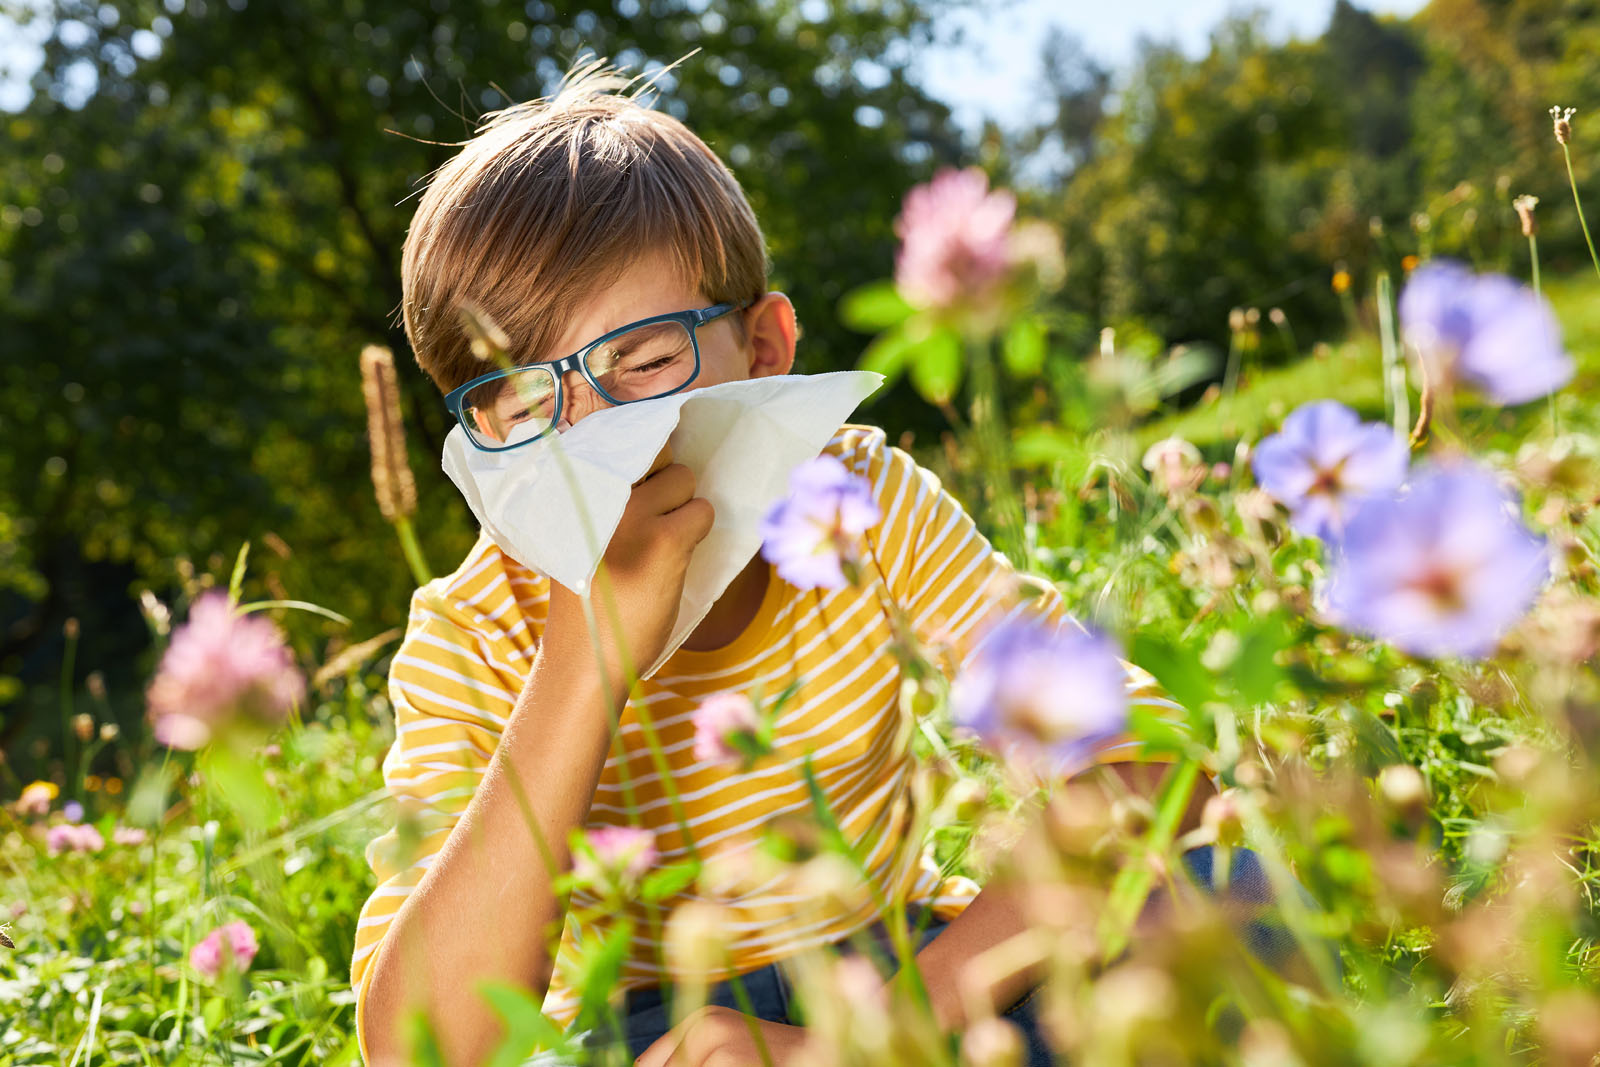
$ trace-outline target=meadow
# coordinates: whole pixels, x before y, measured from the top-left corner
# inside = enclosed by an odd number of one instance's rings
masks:
[[[1543,348],[1523,328],[1492,352],[1430,338],[1405,289],[1432,269],[1462,293],[1488,275],[1423,261],[1351,298],[1347,334],[1282,367],[1256,364],[1273,317],[1238,315],[1224,373],[1189,354],[1102,334],[1097,352],[1064,353],[1037,305],[1055,266],[1036,240],[985,274],[961,276],[953,299],[929,302],[906,277],[857,289],[840,308],[851,325],[880,332],[862,364],[909,379],[950,421],[943,441],[910,443],[1021,568],[1053,579],[1081,619],[1110,634],[1188,710],[1183,728],[1135,715],[1126,725],[1173,768],[1153,807],[1084,780],[1038,796],[1022,786],[994,745],[1011,735],[1057,750],[1078,740],[1071,707],[1045,729],[1012,704],[965,711],[944,678],[912,649],[908,708],[929,726],[914,741],[925,760],[922,823],[952,868],[1036,889],[1050,979],[1042,1014],[1065,1063],[1589,1064],[1600,1043],[1594,892],[1600,877],[1596,570],[1600,284],[1586,271],[1543,280],[1563,341]],[[305,611],[337,618],[338,604],[239,602],[255,548],[245,545],[228,571],[192,574],[176,602],[144,601],[153,640],[170,649],[187,627],[201,667],[232,663],[226,641],[251,642],[259,661],[191,736],[205,689],[168,655],[150,691],[151,728],[129,737],[104,715],[103,695],[63,682],[57,731],[63,781],[25,783],[0,763],[8,801],[0,820],[0,918],[14,947],[0,953],[0,1056],[6,1064],[357,1063],[348,970],[357,914],[373,883],[363,849],[396,819],[379,774],[395,725],[384,687],[394,632],[315,664],[294,662],[269,633],[228,628]],[[1199,844],[1256,850],[1285,900],[1282,917],[1310,965],[1291,977],[1259,965],[1215,906],[1194,899],[1150,929],[1132,930],[1144,894],[1172,878],[1178,853]],[[822,1063],[1015,1063],[1014,1037],[997,1023],[952,1044],[934,1039],[909,981],[865,1023],[826,1009],[830,983],[808,985]],[[1346,482],[1296,490],[1270,461],[1314,401],[1347,404],[1330,437],[1291,440],[1302,468],[1342,433],[1401,456],[1407,484]],[[518,1064],[538,1046],[569,1045],[524,993],[499,992],[510,1035],[494,1063]],[[1179,839],[1175,819],[1202,770],[1223,788],[1198,831]],[[1499,365],[1536,377],[1543,358],[1556,385],[1505,403]],[[1048,831],[1019,837],[1017,813],[1043,802]],[[603,1009],[612,992],[599,966],[584,986],[586,1002]],[[1537,297],[1515,284],[1516,298],[1494,315],[1537,315]],[[1447,565],[1420,586],[1387,562]],[[230,609],[208,620],[194,609],[225,591]],[[1317,512],[1317,492],[1347,495],[1343,510]],[[188,700],[168,707],[162,677]],[[1217,379],[1195,402],[1171,399]]]

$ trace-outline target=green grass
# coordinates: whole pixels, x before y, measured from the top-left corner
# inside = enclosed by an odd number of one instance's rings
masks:
[[[1142,446],[1169,436],[1180,436],[1209,451],[1238,440],[1255,441],[1275,429],[1284,416],[1306,401],[1335,398],[1369,418],[1382,419],[1385,403],[1381,380],[1381,354],[1376,335],[1358,330],[1345,341],[1290,366],[1264,369],[1244,368],[1241,388],[1234,394],[1152,421],[1141,428],[1137,436]],[[1564,331],[1567,348],[1578,364],[1578,376],[1556,399],[1564,427],[1576,420],[1579,426],[1592,427],[1594,420],[1594,389],[1600,385],[1600,283],[1588,272],[1544,281],[1544,294],[1551,300]],[[1528,423],[1549,417],[1543,402],[1526,406],[1517,413],[1517,425],[1506,429],[1529,429]],[[1482,414],[1482,409],[1468,407],[1464,415]],[[1411,409],[1416,411],[1415,381]]]

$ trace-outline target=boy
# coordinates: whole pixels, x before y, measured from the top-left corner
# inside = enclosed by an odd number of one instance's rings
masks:
[[[1018,907],[962,878],[942,879],[919,841],[907,840],[909,754],[898,745],[901,681],[883,599],[902,608],[922,641],[945,640],[967,656],[988,625],[1023,611],[1064,618],[1055,589],[1014,608],[1000,593],[1015,577],[937,480],[871,427],[844,426],[824,450],[872,484],[883,518],[866,536],[859,583],[834,592],[788,587],[758,553],[658,674],[628,690],[618,648],[648,665],[667,644],[691,554],[714,520],[683,465],[665,465],[640,481],[604,556],[621,632],[600,618],[591,636],[577,595],[514,562],[483,536],[456,572],[418,591],[390,679],[398,732],[384,765],[385,782],[402,807],[402,824],[367,850],[380,884],[361,912],[352,967],[361,1051],[375,1065],[401,1061],[403,1016],[413,1004],[427,1007],[447,1063],[477,1063],[500,1037],[500,1024],[472,987],[486,977],[532,985],[555,1020],[571,1022],[578,1002],[556,965],[572,952],[571,923],[553,960],[544,937],[564,916],[550,873],[571,866],[566,843],[574,827],[626,826],[635,811],[663,863],[684,859],[692,845],[702,859],[740,855],[773,819],[810,810],[800,765],[808,751],[829,804],[883,893],[930,908],[949,925],[917,955],[937,1017],[951,1031],[965,1019],[955,977],[963,961],[1023,929]],[[405,326],[420,364],[446,393],[494,369],[473,357],[457,309],[470,300],[504,331],[515,363],[557,361],[610,331],[657,315],[735,305],[694,328],[700,370],[683,388],[791,372],[798,330],[789,299],[767,289],[765,245],[737,181],[707,146],[675,119],[611,93],[623,80],[595,65],[575,74],[551,101],[504,110],[433,177],[408,234],[403,264]],[[808,947],[839,942],[880,918],[873,909],[779,899],[757,887],[728,902],[733,967],[746,974]],[[695,761],[691,718],[700,701],[718,692],[775,692],[800,681],[778,724],[774,754],[744,773]],[[697,1044],[629,1025],[629,1043],[644,1063],[700,1063],[717,1047],[733,1062],[758,1062],[745,1020],[725,1008],[700,1015]],[[621,974],[625,988],[647,992],[665,981],[643,912]],[[557,431],[607,405],[579,372],[563,377]],[[757,1024],[778,1064],[804,1037],[775,1017]],[[651,723],[668,758],[673,797],[656,771],[641,735]],[[484,401],[475,428],[498,440],[510,426]],[[1024,975],[993,992],[1001,1010],[1028,991]],[[1171,705],[1150,688],[1133,693],[1135,703]],[[1106,746],[1102,762],[1129,758],[1127,744]],[[576,889],[573,906],[596,902]],[[608,721],[622,707],[615,739]]]

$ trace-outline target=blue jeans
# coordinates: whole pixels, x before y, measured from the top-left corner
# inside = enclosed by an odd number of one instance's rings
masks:
[[[1234,849],[1226,900],[1257,913],[1241,928],[1249,947],[1267,966],[1281,967],[1290,960],[1296,944],[1287,929],[1262,912],[1274,901],[1267,877],[1254,851]],[[628,992],[621,1014],[629,1056],[636,1057],[671,1029],[672,1021],[658,986]],[[754,1015],[769,1021],[790,1024],[793,989],[777,962],[741,976]],[[1029,1067],[1045,1067],[1058,1062],[1042,1037],[1035,1014],[1035,989],[1002,1014],[1004,1018],[1019,1028],[1027,1046],[1025,1062]],[[1213,891],[1213,852],[1208,846],[1190,851],[1183,858],[1197,886]],[[708,994],[709,1003],[742,1011],[730,981],[712,986]],[[886,959],[895,959],[886,929],[877,923],[869,931]],[[921,934],[918,950],[939,935],[947,924],[934,919]],[[616,1044],[615,1037],[593,1030],[585,1040],[587,1048]],[[854,952],[852,945],[840,944],[840,952]]]

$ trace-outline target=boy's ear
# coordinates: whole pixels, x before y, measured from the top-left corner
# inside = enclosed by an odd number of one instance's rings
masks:
[[[771,291],[745,311],[750,378],[791,373],[795,357],[798,329],[794,308],[788,297],[781,292]]]

